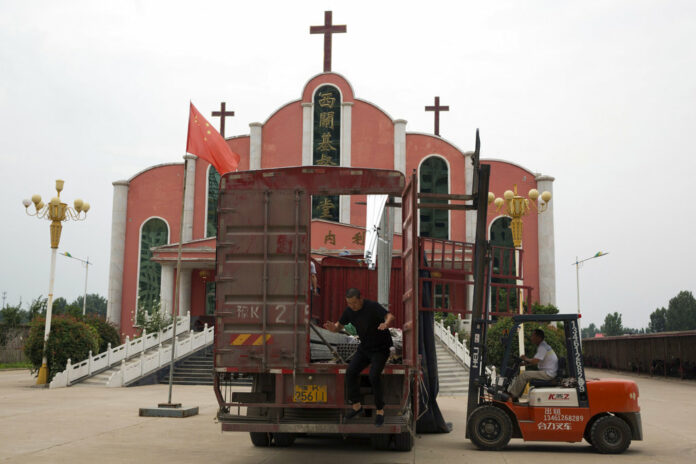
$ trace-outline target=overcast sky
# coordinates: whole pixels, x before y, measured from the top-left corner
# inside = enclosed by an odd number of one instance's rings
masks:
[[[65,224],[60,250],[95,261],[89,272],[89,291],[107,295],[113,180],[126,179],[152,164],[181,161],[185,148],[189,99],[207,116],[224,100],[237,115],[227,121],[227,135],[249,133],[249,122],[264,121],[276,108],[298,98],[307,79],[322,71],[322,37],[308,34],[309,26],[323,24],[323,10],[333,10],[334,24],[347,24],[349,33],[334,35],[333,70],[350,79],[357,97],[377,104],[393,118],[407,119],[407,131],[433,132],[433,114],[422,111],[438,94],[451,111],[441,116],[441,135],[465,151],[473,148],[475,128],[481,128],[482,157],[505,159],[554,178],[557,302],[563,312],[576,311],[575,257],[586,258],[601,250],[611,254],[587,263],[580,271],[583,324],[602,322],[607,312],[619,311],[626,326],[646,327],[651,312],[681,291],[695,289],[694,140],[696,121],[696,3],[692,1],[511,1],[507,2],[307,1],[300,2],[164,1],[27,1],[0,1],[0,194],[0,292],[7,292],[8,305],[47,294],[50,257],[49,222],[27,217],[20,201],[34,193],[51,198],[55,178],[65,179],[64,199],[84,198],[93,205],[86,222]],[[83,292],[84,270],[78,262],[58,256],[55,294],[72,300]]]

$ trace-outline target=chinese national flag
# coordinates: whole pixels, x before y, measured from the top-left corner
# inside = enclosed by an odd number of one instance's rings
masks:
[[[220,175],[236,170],[239,163],[240,157],[237,153],[233,152],[219,133],[200,113],[191,102],[187,141],[187,152],[205,160],[214,166]]]

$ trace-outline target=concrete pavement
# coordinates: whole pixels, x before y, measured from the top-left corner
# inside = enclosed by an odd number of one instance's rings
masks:
[[[152,406],[167,400],[167,385],[128,388],[98,389],[77,386],[54,390],[31,388],[35,380],[25,371],[0,371],[0,463],[123,463],[127,462],[172,463],[305,463],[309,460],[330,459],[333,464],[438,463],[498,462],[535,463],[613,462],[650,463],[655,462],[676,463],[696,461],[696,382],[632,377],[639,383],[645,441],[632,443],[625,455],[605,456],[594,453],[588,444],[529,444],[516,439],[502,452],[481,452],[463,438],[466,407],[466,397],[441,397],[439,404],[447,421],[454,422],[454,431],[449,434],[417,436],[415,448],[409,453],[373,451],[367,439],[349,439],[300,438],[292,448],[254,448],[245,433],[221,433],[219,425],[214,422],[216,403],[211,386],[175,386],[173,401],[200,406],[200,415],[184,419],[148,418],[138,417],[138,407]],[[587,370],[588,377],[629,377],[624,374]]]

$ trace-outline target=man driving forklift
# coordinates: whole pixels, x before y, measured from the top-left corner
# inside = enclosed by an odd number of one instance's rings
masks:
[[[513,401],[517,401],[528,381],[533,379],[546,380],[551,380],[555,378],[558,370],[558,358],[552,348],[545,340],[545,333],[540,329],[535,329],[531,336],[531,340],[537,347],[537,351],[532,359],[524,355],[520,356],[525,366],[537,366],[538,370],[534,371],[527,370],[519,372],[510,385],[508,389]]]

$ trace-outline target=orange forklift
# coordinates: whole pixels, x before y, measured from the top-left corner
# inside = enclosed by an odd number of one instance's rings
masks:
[[[474,265],[474,286],[470,348],[471,358],[466,429],[466,437],[482,450],[499,450],[506,446],[511,438],[521,438],[525,441],[580,442],[583,438],[600,453],[615,454],[624,452],[633,440],[642,440],[642,425],[638,400],[639,392],[635,381],[614,379],[586,379],[577,314],[533,315],[513,315],[513,327],[501,341],[505,348],[503,359],[497,377],[487,365],[486,354],[487,327],[494,322],[489,316],[486,294],[490,294],[491,258],[490,247],[486,238],[487,211],[483,194],[476,199],[478,205]],[[517,342],[517,332],[524,322],[555,322],[563,324],[567,356],[560,357],[557,378],[544,382],[533,380],[529,389],[528,402],[514,402],[506,390],[521,367],[521,359],[511,356],[513,343]],[[488,190],[489,166],[480,165],[479,189],[484,192]]]

